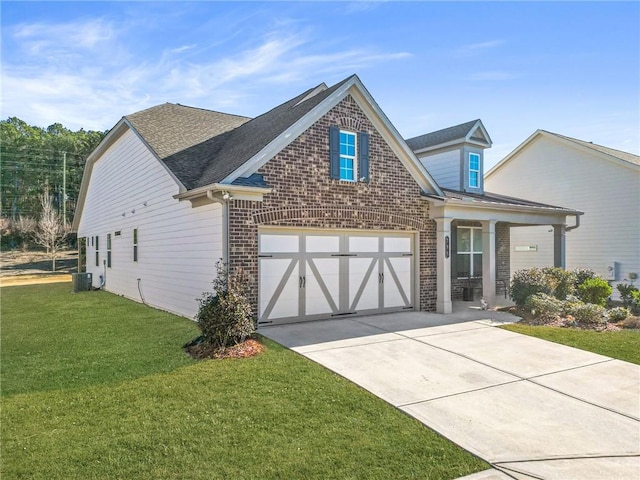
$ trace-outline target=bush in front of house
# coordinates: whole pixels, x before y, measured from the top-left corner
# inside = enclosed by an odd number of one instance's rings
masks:
[[[576,290],[586,281],[591,279],[602,278],[597,274],[593,270],[585,268],[577,268],[573,270],[575,277],[575,284]]]
[[[612,288],[607,281],[601,278],[591,278],[586,280],[577,287],[577,295],[580,300],[584,302],[602,306],[605,306],[607,300],[612,293]]]
[[[248,292],[249,286],[246,276],[240,269],[230,275],[227,269],[220,261],[216,265],[217,275],[213,282],[214,292],[205,292],[199,300],[200,306],[195,318],[201,331],[204,342],[217,348],[224,349],[242,342],[256,330],[252,317],[252,309],[248,299]]]
[[[608,322],[605,316],[604,317],[605,308],[602,306],[590,303],[575,303],[570,309],[570,315],[580,324],[591,326],[597,326],[604,325]]]
[[[575,294],[576,290],[577,276],[575,272],[562,269],[558,267],[547,267],[542,270],[552,291],[554,297],[561,300],[565,300],[569,296]]]
[[[621,301],[623,302],[623,306],[629,309],[632,313],[636,315],[640,315],[640,290],[632,284],[621,283],[617,285],[617,289],[620,294]]]
[[[540,320],[544,323],[549,323],[559,318],[562,314],[564,302],[552,296],[542,293],[539,293],[529,296],[525,306]]]
[[[630,312],[627,308],[623,307],[616,307],[608,310],[607,315],[609,322],[618,322],[626,320],[630,316]]]
[[[537,268],[516,271],[513,275],[510,287],[510,297],[516,304],[521,307],[525,306],[527,299],[532,296],[540,293],[548,295],[552,294],[552,290],[543,269]]]

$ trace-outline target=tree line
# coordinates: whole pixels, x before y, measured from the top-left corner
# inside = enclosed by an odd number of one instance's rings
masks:
[[[11,117],[0,122],[0,223],[2,227],[2,244],[4,248],[27,247],[35,240],[33,236],[34,226],[45,219],[50,222],[53,216],[62,224],[62,230],[67,231],[74,214],[84,168],[87,157],[96,148],[107,132],[80,129],[75,132],[58,123],[43,128],[31,125],[16,117]]]

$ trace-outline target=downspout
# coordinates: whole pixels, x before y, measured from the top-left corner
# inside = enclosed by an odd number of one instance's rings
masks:
[[[584,213],[576,213],[575,216],[576,221],[574,226],[568,227],[565,228],[565,232],[566,232],[579,228],[580,224],[580,216]]]
[[[222,200],[218,197],[214,196],[214,192],[209,189],[206,193],[207,198],[214,202],[222,204],[222,237],[223,249],[222,247],[223,254],[222,263],[228,267],[230,255],[229,244],[229,200],[232,198],[228,192],[223,192]]]

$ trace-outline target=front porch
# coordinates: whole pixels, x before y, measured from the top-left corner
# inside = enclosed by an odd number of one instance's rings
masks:
[[[554,229],[554,266],[565,269],[565,236],[567,231],[578,226],[567,227],[566,220],[568,215],[580,216],[581,212],[486,193],[481,195],[446,191],[446,197],[428,198],[433,204],[434,219],[437,225],[436,243],[437,257],[437,298],[436,309],[438,313],[453,313],[453,301],[469,298],[468,294],[480,293],[488,308],[494,308],[504,297],[510,282],[510,228],[519,226],[548,225]]]

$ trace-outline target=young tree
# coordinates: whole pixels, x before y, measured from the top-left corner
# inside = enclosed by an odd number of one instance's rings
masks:
[[[56,270],[56,259],[59,251],[65,244],[66,238],[70,231],[69,225],[64,225],[60,216],[55,209],[53,203],[53,199],[47,189],[44,194],[40,195],[41,215],[34,232],[34,239],[35,243],[45,248],[52,261],[52,271]]]

